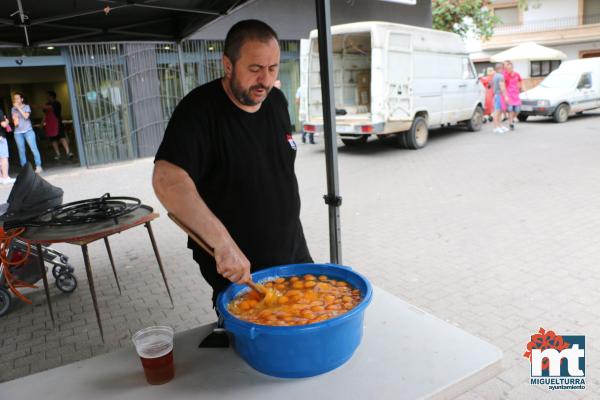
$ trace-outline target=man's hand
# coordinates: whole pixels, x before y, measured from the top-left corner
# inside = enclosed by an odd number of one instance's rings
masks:
[[[214,249],[217,272],[225,278],[234,283],[241,284],[249,282],[251,278],[250,273],[250,262],[236,244],[232,241],[228,241],[222,245],[218,246]]]
[[[2,128],[6,128],[8,126],[9,122],[7,118],[5,116],[4,120],[0,121],[0,125]]]

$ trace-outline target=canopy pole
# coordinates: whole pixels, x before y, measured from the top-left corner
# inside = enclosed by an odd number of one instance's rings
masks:
[[[26,45],[28,48],[30,46],[30,42],[29,40],[27,26],[25,23],[25,19],[26,19],[21,0],[17,0],[18,9],[19,15],[24,32],[25,37]]]
[[[338,264],[342,263],[340,220],[340,208],[342,199],[339,194],[339,184],[337,160],[337,143],[335,121],[335,106],[334,91],[331,85],[333,81],[333,67],[329,60],[333,60],[332,51],[330,0],[316,0],[316,11],[318,35],[319,56],[323,115],[323,122],[327,180],[327,194],[324,198],[329,210],[330,263]]]

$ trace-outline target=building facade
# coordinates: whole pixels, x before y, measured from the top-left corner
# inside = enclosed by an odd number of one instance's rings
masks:
[[[478,48],[474,48],[472,57],[480,72],[490,65],[489,60],[492,55],[525,42],[532,42],[564,52],[568,59],[574,59],[592,57],[600,57],[600,0],[529,0],[525,9],[519,7],[516,0],[495,0],[490,6],[495,14],[501,19],[500,25],[496,27],[494,34],[489,40],[479,42]],[[532,78],[542,78],[558,67],[560,63],[547,60],[532,62],[530,69]]]

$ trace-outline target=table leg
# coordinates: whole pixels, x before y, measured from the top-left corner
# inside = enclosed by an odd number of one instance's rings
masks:
[[[109,242],[108,237],[104,237],[104,240],[105,244],[109,257],[111,265],[120,295],[122,294],[115,266]]]
[[[97,321],[99,328],[102,340],[104,342],[103,330],[101,320],[100,318],[98,305],[95,290],[92,273],[91,266],[88,253],[88,248],[86,244],[82,245],[82,250],[89,286],[96,315]]]
[[[38,260],[44,286],[46,298],[50,314],[52,321],[54,327],[55,324],[55,320],[54,318],[49,289],[45,265],[43,257],[43,249],[41,244],[36,244],[36,248],[38,256]]]
[[[158,249],[156,243],[151,226],[150,222],[147,222],[145,225],[148,231],[153,248],[159,267],[161,273],[164,281],[165,286],[169,296],[172,306],[174,305],[171,293],[168,285],[167,280],[162,263]]]

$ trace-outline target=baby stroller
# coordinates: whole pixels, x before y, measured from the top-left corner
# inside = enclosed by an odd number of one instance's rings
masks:
[[[42,278],[38,260],[39,255],[35,248],[30,248],[27,243],[15,238],[11,243],[6,256],[10,263],[4,263],[0,264],[0,316],[7,314],[10,310],[12,302],[11,291],[20,299],[28,303],[32,302],[21,294],[17,289],[23,287],[36,288],[35,283],[39,282]],[[46,266],[51,265],[56,287],[64,293],[72,293],[77,287],[77,278],[73,275],[74,269],[68,261],[68,257],[50,247],[42,246],[43,257]]]
[[[20,226],[23,222],[40,214],[50,208],[61,204],[63,191],[59,188],[53,186],[32,171],[31,166],[27,165],[20,173],[8,199],[8,207],[4,207],[7,211],[0,216],[0,220],[3,224],[3,229],[0,229],[0,316],[7,314],[10,309],[12,301],[11,293],[22,301],[31,304],[31,301],[20,292],[18,288],[37,288],[35,284],[42,279],[39,263],[39,256],[43,257],[46,266],[51,265],[57,288],[65,293],[72,293],[77,288],[77,280],[73,274],[74,268],[69,264],[67,256],[47,246],[42,246],[42,255],[38,254],[37,250],[17,237],[25,230]]]

